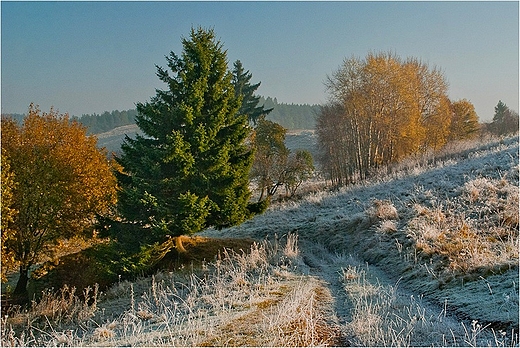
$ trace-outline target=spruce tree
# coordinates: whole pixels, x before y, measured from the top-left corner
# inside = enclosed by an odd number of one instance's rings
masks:
[[[253,75],[249,71],[245,71],[240,60],[234,62],[233,79],[233,84],[235,88],[235,95],[242,98],[242,103],[238,113],[241,115],[247,115],[249,122],[256,126],[258,119],[262,116],[269,114],[273,109],[264,109],[264,105],[259,106],[260,96],[253,95],[261,83],[253,84],[249,83]]]
[[[495,107],[495,113],[493,117],[493,122],[498,124],[502,122],[506,113],[508,109],[507,105],[500,100],[499,100],[498,104]]]
[[[209,226],[224,227],[240,223],[248,217],[247,205],[249,201],[248,175],[252,162],[253,155],[245,142],[251,131],[246,116],[238,113],[242,101],[236,97],[231,73],[228,69],[226,52],[212,30],[199,28],[191,30],[190,38],[182,38],[183,51],[179,57],[173,52],[166,58],[168,69],[157,66],[157,77],[169,87],[165,90],[158,90],[148,103],[137,103],[136,123],[144,135],[132,139],[127,137],[122,147],[122,155],[118,160],[121,166],[119,206],[121,214],[129,221],[152,226],[166,234],[175,235],[190,234]]]

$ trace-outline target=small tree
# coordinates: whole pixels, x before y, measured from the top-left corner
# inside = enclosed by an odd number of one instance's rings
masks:
[[[503,135],[516,132],[519,130],[519,114],[509,108],[506,104],[501,101],[500,100],[495,108],[495,113],[490,128],[492,132],[499,135]]]
[[[266,120],[265,117],[261,117],[255,130],[253,145],[255,150],[255,157],[251,173],[251,177],[258,180],[258,186],[261,192],[259,199],[261,202],[266,194],[268,199],[276,193],[279,187],[285,186],[287,195],[293,195],[304,180],[308,179],[312,174],[314,170],[312,155],[308,151],[302,150],[293,153],[286,147],[285,143],[286,129],[274,122]]]
[[[465,99],[456,101],[451,104],[452,112],[453,113],[450,128],[450,132],[449,141],[465,139],[470,139],[478,136],[479,128],[479,119],[472,103]]]
[[[235,94],[237,98],[242,98],[242,103],[238,113],[240,115],[247,115],[249,122],[256,126],[258,120],[261,116],[265,116],[270,113],[273,109],[264,109],[264,105],[259,106],[260,96],[253,95],[260,85],[262,83],[252,84],[250,82],[252,75],[249,71],[245,71],[241,62],[238,60],[234,63],[233,78],[232,82],[235,88]]]
[[[290,153],[287,163],[286,175],[285,182],[286,191],[289,196],[295,195],[296,191],[301,185],[305,181],[312,177],[314,170],[313,160],[312,156],[310,152],[306,150],[299,150],[294,153]]]
[[[2,256],[10,254],[19,266],[20,277],[14,291],[14,295],[27,296],[28,269],[36,262],[46,246],[61,238],[66,238],[82,232],[94,223],[98,214],[108,214],[116,198],[116,181],[105,153],[99,151],[96,146],[96,138],[86,136],[86,129],[76,122],[69,122],[68,115],[60,115],[52,109],[49,113],[43,113],[31,103],[28,114],[21,126],[11,119],[2,119],[2,158],[8,158],[13,177],[5,179],[7,185],[12,178],[12,207],[15,213],[2,229],[2,240],[6,226],[10,232],[3,241]]]
[[[166,90],[157,90],[157,94],[148,103],[137,103],[136,123],[144,134],[134,139],[127,138],[122,146],[122,155],[118,160],[123,169],[118,178],[122,188],[118,208],[126,220],[154,227],[153,231],[159,231],[159,236],[190,234],[209,226],[223,227],[241,223],[249,216],[247,206],[250,196],[248,176],[252,161],[252,151],[244,144],[251,131],[246,116],[238,113],[242,101],[236,97],[231,74],[227,66],[226,53],[212,30],[191,29],[190,37],[182,40],[183,52],[179,57],[173,52],[166,58],[168,69],[157,67],[157,77],[168,86]]]
[[[509,109],[506,104],[499,100],[498,104],[495,107],[495,113],[493,119],[493,123],[494,123],[498,124],[503,122],[504,118],[506,113]]]
[[[253,145],[255,152],[255,156],[251,173],[252,178],[258,179],[258,185],[261,191],[259,201],[263,200],[265,193],[269,197],[275,194],[278,188],[284,185],[286,171],[287,161],[289,154],[289,150],[285,145],[285,141],[286,129],[278,124],[261,117],[255,130]]]

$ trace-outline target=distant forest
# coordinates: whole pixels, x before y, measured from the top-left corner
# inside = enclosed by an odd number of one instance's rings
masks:
[[[69,119],[77,121],[84,125],[87,129],[87,134],[97,134],[109,131],[115,128],[122,126],[133,124],[135,123],[135,117],[137,113],[135,109],[120,111],[116,110],[111,112],[106,111],[102,114],[83,114],[81,117],[73,116]],[[21,124],[26,115],[24,114],[13,113],[4,115],[11,118]]]
[[[76,117],[71,118],[78,121],[87,127],[89,134],[97,134],[106,132],[118,127],[133,124],[135,123],[135,117],[137,113],[136,109],[132,109],[121,111],[117,110],[110,112],[106,111],[102,114],[83,114],[80,118]]]
[[[277,99],[269,97],[265,98],[261,97],[259,103],[260,105],[264,104],[264,109],[268,109],[273,108],[273,110],[268,114],[267,119],[277,123],[290,130],[299,129],[315,129],[315,121],[320,109],[320,105],[298,104],[294,104],[278,103]]]
[[[261,97],[258,105],[264,105],[264,109],[274,108],[268,115],[267,119],[277,123],[290,130],[301,129],[314,129],[316,117],[320,110],[320,105],[278,103],[277,98],[266,97],[268,98]],[[84,114],[80,117],[74,116],[70,119],[78,121],[88,128],[88,134],[98,134],[109,131],[115,128],[135,123],[135,117],[138,112],[134,109],[121,111],[117,110],[110,112],[106,111],[101,114]],[[25,115],[23,114],[9,114],[12,118],[21,123]]]

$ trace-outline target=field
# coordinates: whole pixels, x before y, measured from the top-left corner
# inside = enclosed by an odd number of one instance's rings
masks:
[[[101,294],[94,286],[87,290],[66,288],[55,293],[49,292],[29,310],[14,310],[2,319],[2,346],[317,346],[518,346],[519,318],[518,218],[519,196],[518,136],[479,143],[457,143],[441,154],[412,158],[392,168],[382,168],[376,180],[337,190],[327,189],[325,182],[313,181],[299,200],[281,200],[270,207],[266,213],[238,226],[222,230],[206,230],[192,238],[193,244],[206,240],[216,245],[228,238],[249,242],[242,247],[210,254],[199,264],[187,264],[132,282],[120,281]]]

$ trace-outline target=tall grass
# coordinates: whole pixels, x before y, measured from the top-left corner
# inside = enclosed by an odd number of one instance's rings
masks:
[[[346,331],[351,339],[351,345],[356,346],[380,346],[391,347],[414,346],[463,346],[479,347],[483,346],[512,347],[519,345],[518,332],[507,332],[503,330],[487,330],[489,325],[485,326],[474,320],[469,324],[459,322],[448,316],[446,307],[440,310],[427,304],[422,297],[406,296],[398,290],[399,282],[394,285],[380,283],[378,279],[370,275],[369,265],[353,265],[342,269],[340,277],[352,308],[351,319],[346,325]]]
[[[87,295],[82,303],[72,289],[64,289],[53,295],[49,291],[40,303],[34,303],[30,310],[13,311],[2,320],[2,346],[42,346],[57,345],[80,346],[174,346],[237,345],[260,346],[270,345],[285,346],[322,345],[333,343],[337,336],[337,330],[330,326],[323,314],[330,302],[330,297],[322,284],[314,278],[296,274],[295,269],[300,261],[296,235],[289,234],[283,238],[253,244],[248,252],[237,253],[225,249],[214,262],[205,264],[201,270],[163,273],[135,282],[122,282],[115,285],[100,297]]]

